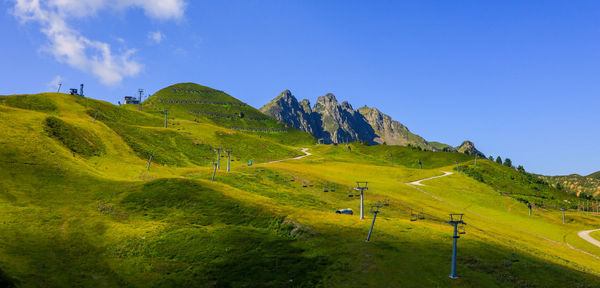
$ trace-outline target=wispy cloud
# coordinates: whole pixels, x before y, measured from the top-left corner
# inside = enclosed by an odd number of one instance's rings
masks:
[[[115,52],[111,49],[110,44],[85,37],[78,30],[71,27],[66,19],[84,17],[93,15],[104,9],[122,10],[132,8],[141,8],[148,17],[162,20],[179,19],[183,17],[186,4],[183,0],[15,0],[13,15],[24,23],[31,22],[37,22],[41,27],[41,32],[47,37],[49,42],[43,49],[54,56],[57,61],[64,63],[79,70],[93,73],[104,85],[112,85],[120,83],[124,77],[131,77],[139,74],[143,68],[143,64],[134,59],[135,49],[127,49],[123,51]]]
[[[63,81],[63,80],[62,76],[58,75],[56,75],[51,81],[47,83],[47,86],[50,91],[58,91],[59,83],[60,85]]]
[[[156,31],[154,32],[149,32],[148,34],[148,38],[154,42],[154,43],[159,44],[167,37],[160,31]]]

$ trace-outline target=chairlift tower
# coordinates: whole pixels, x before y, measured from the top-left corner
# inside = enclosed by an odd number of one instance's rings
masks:
[[[169,110],[165,109],[163,111],[164,116],[165,114],[164,124],[164,128],[167,128],[167,121],[168,111]]]
[[[450,214],[450,221],[445,222],[454,227],[453,240],[452,265],[451,263],[451,274],[448,276],[452,279],[460,278],[456,274],[456,267],[457,245],[457,239],[460,238],[459,234],[465,234],[464,227],[466,224],[462,219],[465,214]],[[460,224],[461,231],[459,231],[459,226]]]
[[[220,157],[221,151],[224,149],[222,148],[214,148],[215,151],[217,151],[217,155],[216,168],[219,169],[220,169]]]
[[[217,163],[214,162],[212,163],[214,167],[212,176],[211,181],[211,182],[214,181],[215,176],[217,168]]]
[[[391,164],[392,168],[394,166],[393,159],[393,154],[391,153],[388,155],[390,156]]]
[[[149,170],[153,156],[153,153],[150,153],[149,159],[148,163],[147,170]]]
[[[225,150],[225,151],[227,154],[227,172],[230,172],[230,154],[234,151],[230,150]]]
[[[84,96],[83,90],[84,84],[80,84],[80,90],[79,94],[80,96]]]
[[[422,169],[422,163],[420,159],[418,160],[419,168],[420,169]]]
[[[371,206],[370,212],[373,213],[373,220],[367,237],[366,242],[370,242],[370,239],[374,225],[376,218],[378,213],[380,213],[379,208],[383,207],[385,205],[381,202],[379,200],[376,204]]]
[[[527,205],[529,209],[529,216],[533,215],[532,214],[532,207],[531,203],[528,202]]]
[[[369,190],[369,188],[367,186],[368,182],[361,182],[357,181],[357,187],[354,188],[354,190],[360,191],[360,219],[362,220],[366,219],[364,217],[364,190]]]
[[[563,224],[565,224],[565,211],[566,209],[565,208],[561,208],[562,212],[562,216]]]
[[[142,99],[144,90],[142,89],[138,89],[139,97],[138,110],[141,111],[142,111]]]
[[[62,82],[59,82],[58,84],[58,88],[57,93],[60,93],[61,85],[62,87]]]

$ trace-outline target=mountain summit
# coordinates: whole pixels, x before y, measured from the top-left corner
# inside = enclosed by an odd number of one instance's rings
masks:
[[[312,109],[309,101],[305,99],[299,102],[289,90],[285,90],[279,95],[260,109],[264,113],[291,126],[310,133],[325,143],[342,143],[360,140],[372,144],[408,145],[409,144],[432,150],[436,150],[421,137],[410,132],[407,127],[375,108],[365,107],[356,110],[346,101],[339,103],[334,94],[329,93],[319,97]]]
[[[434,151],[456,151],[485,158],[484,154],[477,150],[473,142],[467,141],[456,147],[437,142],[428,142],[422,137],[409,131],[407,127],[375,108],[365,106],[356,110],[346,101],[339,103],[335,95],[331,93],[318,97],[315,104],[312,108],[308,99],[298,101],[290,90],[285,90],[259,110],[263,113],[298,129],[308,132],[325,144],[338,143],[345,143],[355,141],[362,141],[372,144],[400,145],[404,146],[411,145]]]

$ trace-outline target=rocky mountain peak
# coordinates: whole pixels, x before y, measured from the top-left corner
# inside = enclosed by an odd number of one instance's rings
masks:
[[[287,89],[280,93],[281,94],[277,97],[286,98],[295,98],[290,90]]]
[[[467,140],[457,147],[456,148],[457,151],[463,153],[471,155],[476,155],[481,158],[486,158],[486,156],[475,148],[475,144],[472,142]]]
[[[307,99],[303,99],[303,100],[299,102],[300,107],[307,113],[310,114],[312,111],[310,103],[311,102]]]
[[[328,93],[317,98],[316,104],[312,108],[308,99],[304,99],[299,102],[289,90],[285,90],[277,97],[260,109],[264,113],[286,123],[291,126],[310,133],[316,138],[327,144],[332,143],[343,143],[360,140],[371,144],[404,145],[409,144],[431,150],[456,151],[486,157],[477,150],[472,142],[466,141],[456,148],[446,144],[434,142],[430,145],[427,141],[418,135],[411,133],[408,128],[399,122],[394,120],[388,115],[373,107],[363,106],[356,111],[348,101],[344,101],[340,104],[333,93]]]
[[[329,107],[338,106],[339,106],[339,104],[334,94],[330,93],[327,93],[326,95],[318,97],[314,107],[313,108],[313,109],[319,106]]]
[[[351,104],[347,101],[343,101],[341,105],[341,107],[345,110],[352,110],[352,111],[354,110]]]

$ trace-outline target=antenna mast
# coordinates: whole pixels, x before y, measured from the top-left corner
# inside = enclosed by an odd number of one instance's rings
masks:
[[[141,111],[142,111],[142,99],[144,90],[142,89],[138,89],[139,97],[138,110]]]

